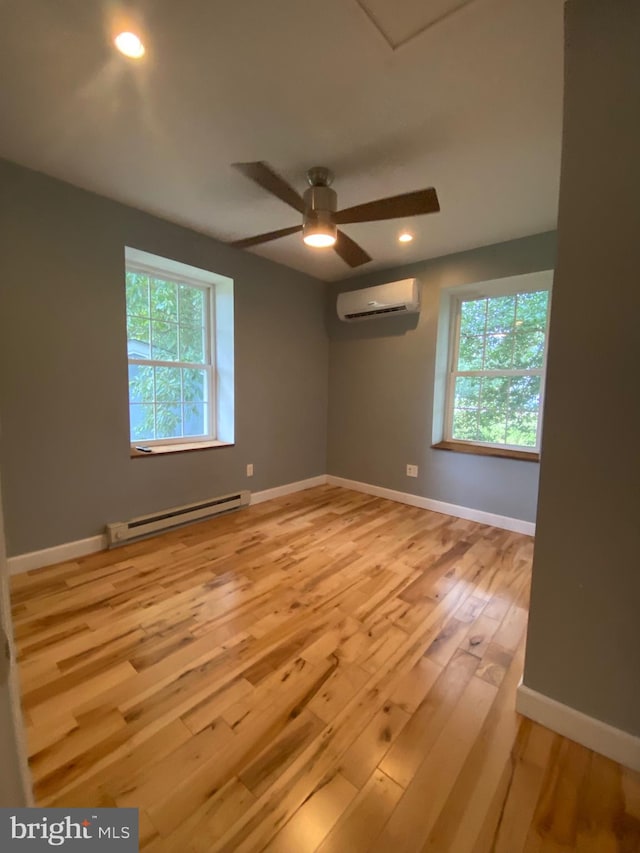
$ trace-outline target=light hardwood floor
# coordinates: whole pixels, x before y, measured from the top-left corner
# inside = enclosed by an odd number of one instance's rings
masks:
[[[108,552],[14,577],[12,593],[30,757],[37,801],[44,806],[138,806],[144,851],[268,851],[272,853],[402,853],[407,850],[440,853],[546,853],[578,850],[587,853],[629,853],[640,850],[640,777],[630,771],[516,715],[513,702],[522,667],[532,544],[528,537],[332,487],[320,487]]]

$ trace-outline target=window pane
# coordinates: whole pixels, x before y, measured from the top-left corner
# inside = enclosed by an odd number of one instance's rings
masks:
[[[143,358],[148,359],[150,356],[150,323],[148,319],[132,316],[127,318],[128,358]]]
[[[207,398],[207,373],[205,370],[191,369],[183,369],[183,400],[186,402],[206,402]]]
[[[481,405],[478,417],[479,440],[484,442],[505,443],[509,383],[509,379],[501,377],[483,378],[481,390]]]
[[[477,410],[463,410],[455,409],[454,413],[452,431],[452,436],[454,439],[471,441],[479,440],[479,433],[477,419]]]
[[[154,423],[154,408],[153,404],[138,404],[132,403],[130,406],[130,422],[131,440],[140,442],[147,440],[151,440],[155,438]]]
[[[515,318],[516,297],[514,296],[493,297],[488,300],[487,323],[487,332],[507,332],[512,330],[514,326]]]
[[[202,327],[188,326],[179,326],[180,346],[180,360],[184,362],[195,363],[205,363],[204,329]]]
[[[461,371],[482,369],[483,364],[484,338],[479,336],[473,336],[461,335],[460,339],[457,370]]]
[[[163,438],[176,438],[182,436],[182,406],[179,404],[159,403],[156,407],[156,436],[158,439]]]
[[[480,300],[463,301],[461,305],[460,329],[461,335],[480,335],[484,334],[485,328],[487,304],[487,299],[478,299]]]
[[[540,377],[520,377],[512,379],[509,396],[507,443],[527,447],[535,447],[537,443],[537,431],[541,381]]]
[[[164,367],[155,367],[156,393],[156,401],[161,402],[180,402],[182,399],[181,374],[180,368]]]
[[[142,403],[153,402],[154,398],[154,385],[153,368],[139,365],[129,365],[129,395],[131,403]]]
[[[457,377],[455,385],[455,406],[457,409],[476,408],[479,401],[481,385],[482,379],[474,377]]]
[[[178,309],[177,286],[174,282],[166,281],[161,279],[151,278],[151,317],[168,322],[177,322],[178,318]]]
[[[485,350],[484,369],[489,370],[507,370],[511,369],[513,360],[514,340],[514,335],[510,333],[498,332],[487,336]]]
[[[203,403],[185,403],[184,408],[184,435],[189,437],[205,435],[207,432],[207,405]]]
[[[505,444],[506,428],[506,415],[497,411],[489,409],[483,409],[479,411],[478,418],[479,435],[477,439],[483,442]]]
[[[201,326],[205,326],[205,306],[204,292],[197,288],[182,284],[179,287],[179,311],[180,323],[188,325]]]
[[[482,379],[481,400],[481,407],[485,409],[490,409],[497,412],[506,413],[509,388],[509,378],[501,377],[486,377]]]
[[[126,277],[126,292],[127,314],[143,317],[149,317],[149,281],[148,276],[139,273],[131,272],[127,272]]]
[[[521,369],[538,369],[543,368],[545,335],[544,332],[535,331],[531,332],[518,329],[515,334],[514,359],[514,368]]]
[[[543,331],[546,329],[546,325],[549,295],[548,291],[540,291],[536,292],[518,294],[517,299],[516,325],[524,330],[527,329],[537,329]]]
[[[530,412],[517,412],[513,414],[510,414],[507,432],[507,443],[509,444],[527,447],[536,447],[536,440],[538,415]]]
[[[519,411],[538,412],[539,407],[541,378],[537,376],[512,377],[509,393],[509,413]]]
[[[161,361],[178,361],[178,327],[174,324],[156,321],[152,321],[152,358]]]

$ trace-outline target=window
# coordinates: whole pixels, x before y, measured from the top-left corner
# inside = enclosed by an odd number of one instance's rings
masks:
[[[126,310],[129,387],[130,435],[131,444],[149,446],[209,442],[221,439],[221,443],[228,443],[228,439],[219,435],[219,424],[230,419],[219,417],[216,401],[220,376],[217,355],[223,363],[233,362],[232,297],[231,291],[231,352],[221,353],[217,332],[220,325],[216,317],[218,307],[226,314],[223,299],[226,281],[212,273],[135,250],[126,249]],[[220,338],[229,342],[229,330],[221,329]]]
[[[550,272],[496,281],[453,291],[450,298],[450,327],[443,436],[445,441],[515,451],[539,453],[550,300]]]

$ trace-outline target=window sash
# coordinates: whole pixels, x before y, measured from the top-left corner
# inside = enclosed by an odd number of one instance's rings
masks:
[[[547,307],[543,362],[542,368],[520,369],[503,369],[469,370],[463,371],[454,369],[458,361],[461,330],[462,303],[479,299],[491,299],[494,294],[490,293],[468,299],[458,297],[454,298],[451,319],[450,339],[454,345],[449,348],[444,431],[445,440],[458,442],[472,446],[509,449],[536,453],[540,452],[546,376],[550,306],[550,291],[547,291],[549,301]],[[522,445],[453,438],[453,421],[455,406],[455,387],[457,378],[465,376],[483,378],[502,378],[529,376],[540,377],[540,389],[536,428],[536,446]],[[517,289],[507,293],[496,294],[496,296],[513,295],[530,291]]]
[[[207,371],[207,399],[204,404],[208,428],[206,434],[180,436],[171,438],[131,439],[131,408],[132,404],[128,384],[130,424],[130,446],[152,446],[204,442],[216,440],[216,409],[217,375],[214,362],[215,344],[213,337],[215,326],[215,312],[214,285],[201,282],[194,278],[182,275],[178,276],[165,270],[160,266],[156,267],[146,264],[127,262],[126,273],[139,273],[157,278],[178,285],[182,284],[204,292],[204,351],[205,361],[196,363],[180,361],[170,361],[155,359],[128,358],[128,364],[151,367],[166,367],[178,369],[194,369]],[[148,404],[156,406],[166,402],[154,400]],[[134,315],[126,311],[127,318]],[[149,306],[149,320],[151,320],[151,311]]]

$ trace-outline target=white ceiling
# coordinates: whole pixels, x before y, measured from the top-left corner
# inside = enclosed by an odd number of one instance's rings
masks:
[[[438,215],[343,227],[375,260],[356,272],[432,257],[555,228],[559,182],[562,91],[562,1],[558,0],[247,0],[152,0],[137,3],[136,24],[147,45],[146,59],[134,64],[111,49],[112,29],[122,27],[128,13],[115,12],[113,0],[0,0],[0,76],[1,156],[228,241],[296,224],[300,215],[229,167],[235,161],[265,160],[302,193],[308,167],[323,164],[334,170],[339,208],[432,185],[437,189],[442,210]],[[329,281],[352,273],[333,251],[309,249],[297,234],[250,250]],[[412,244],[398,245],[396,236],[406,226],[416,235]]]

